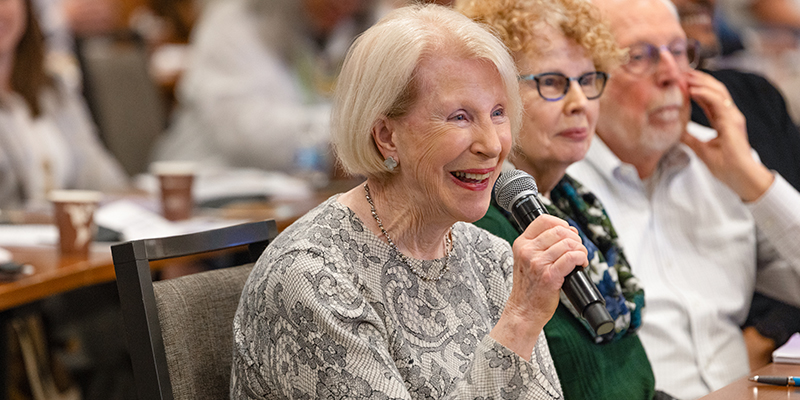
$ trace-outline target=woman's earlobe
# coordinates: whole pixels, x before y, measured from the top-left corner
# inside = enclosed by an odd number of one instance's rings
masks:
[[[380,119],[373,125],[372,132],[373,139],[381,154],[385,158],[392,156],[396,149],[394,141],[394,131],[391,123],[384,117]]]

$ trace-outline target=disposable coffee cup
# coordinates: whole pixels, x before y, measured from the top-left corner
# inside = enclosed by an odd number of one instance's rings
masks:
[[[54,207],[55,222],[58,228],[60,250],[62,254],[87,257],[97,229],[94,223],[94,213],[102,197],[102,193],[96,191],[74,190],[55,190],[48,193],[48,198]]]
[[[192,193],[192,189],[195,173],[195,164],[190,162],[166,161],[162,162],[154,162],[150,169],[152,174],[157,177],[159,183],[162,215],[167,219],[172,221],[185,220],[191,218],[194,206],[194,201]]]

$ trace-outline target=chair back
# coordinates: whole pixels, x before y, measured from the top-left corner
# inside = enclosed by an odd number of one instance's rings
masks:
[[[244,285],[253,267],[253,263],[236,267],[209,271],[154,283],[154,290],[172,389],[175,399],[228,399],[232,359],[232,323]]]
[[[153,283],[150,262],[246,246],[251,262],[255,262],[266,247],[277,234],[276,221],[271,220],[244,224],[186,235],[131,241],[112,246],[112,251],[124,324],[139,400],[170,399],[228,398],[232,351],[232,324],[242,288],[253,264],[215,270]]]
[[[156,141],[166,128],[168,121],[168,111],[167,102],[160,88],[150,75],[148,62],[149,52],[143,39],[132,32],[121,32],[114,35],[84,38],[78,40],[78,54],[84,75],[84,92],[88,105],[97,125],[101,139],[109,150],[131,176],[146,172],[151,160],[151,153]]]

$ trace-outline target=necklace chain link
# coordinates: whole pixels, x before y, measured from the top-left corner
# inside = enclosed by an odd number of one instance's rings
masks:
[[[401,252],[399,250],[391,238],[388,232],[384,227],[380,218],[376,212],[375,207],[370,195],[370,191],[367,182],[364,186],[366,200],[367,200],[370,206],[372,215],[377,223],[379,228],[390,246],[396,253],[401,261],[408,266],[411,271],[417,276],[424,281],[439,281],[449,269],[448,262],[450,258],[452,244],[451,233],[449,230],[445,237],[445,256],[444,265],[438,275],[432,277],[425,275],[414,266],[407,257]]]

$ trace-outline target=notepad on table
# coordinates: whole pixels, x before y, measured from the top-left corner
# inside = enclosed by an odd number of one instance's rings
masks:
[[[785,363],[800,364],[800,333],[794,333],[786,343],[781,346],[772,353],[773,362],[778,363]]]

